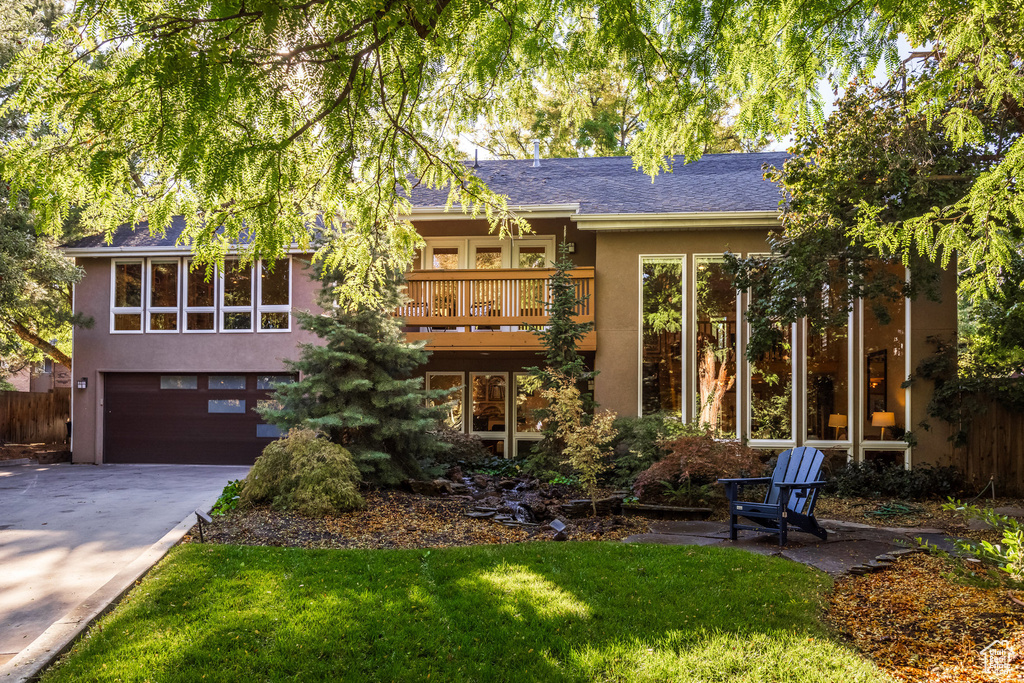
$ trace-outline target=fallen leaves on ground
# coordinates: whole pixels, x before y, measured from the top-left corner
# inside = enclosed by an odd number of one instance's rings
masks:
[[[967,585],[950,576],[951,561],[922,554],[903,559],[887,570],[862,576],[850,576],[837,580],[827,610],[827,618],[834,628],[851,639],[856,646],[897,679],[909,683],[982,683],[1024,680],[1024,655],[1010,662],[1011,671],[986,671],[981,651],[995,641],[1008,639],[1013,650],[1024,653],[1024,607],[1014,602],[1006,588],[986,588]]]
[[[207,542],[309,548],[437,548],[472,545],[514,543],[533,540],[550,540],[555,532],[545,525],[526,529],[509,528],[490,520],[477,520],[464,517],[468,505],[463,501],[440,498],[428,498],[399,491],[380,491],[366,494],[366,510],[319,518],[313,518],[263,507],[239,511],[217,518],[203,529]],[[566,520],[569,540],[618,540],[629,535],[647,532],[647,520],[615,516]],[[193,527],[189,540],[198,540],[198,531]]]

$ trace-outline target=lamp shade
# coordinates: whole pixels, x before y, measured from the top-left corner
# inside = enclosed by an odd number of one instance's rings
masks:
[[[891,427],[895,426],[895,417],[893,412],[874,412],[872,415],[872,427]]]
[[[843,414],[829,414],[828,426],[831,428],[842,428],[847,427],[848,423],[847,416]]]

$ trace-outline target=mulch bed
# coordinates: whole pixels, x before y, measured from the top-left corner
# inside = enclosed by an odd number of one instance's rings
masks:
[[[400,491],[375,491],[365,495],[367,506],[365,510],[330,517],[312,518],[262,507],[234,512],[214,519],[214,523],[204,528],[205,541],[230,544],[312,548],[439,548],[472,545],[515,543],[527,541],[553,540],[555,532],[545,525],[526,529],[512,529],[490,520],[477,520],[464,517],[468,505],[464,501],[425,497]],[[566,520],[568,540],[617,540],[633,534],[647,532],[647,520],[617,516]],[[198,531],[194,527],[185,541],[198,541]]]
[[[969,585],[967,578],[958,578],[950,574],[960,562],[924,555],[916,555],[900,561],[886,571],[860,576],[843,577],[837,580],[825,616],[834,629],[851,640],[856,647],[899,681],[936,683],[1013,681],[1024,680],[1024,656],[1011,660],[1011,671],[986,671],[982,650],[996,640],[1009,640],[1012,648],[1024,653],[1024,606],[1014,601],[1006,588]]]
[[[45,444],[41,443],[27,444],[18,444],[9,443],[0,445],[0,461],[28,458],[55,461],[70,460],[70,455],[67,444]]]

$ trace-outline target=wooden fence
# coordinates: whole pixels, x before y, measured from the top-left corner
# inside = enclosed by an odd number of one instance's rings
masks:
[[[12,443],[62,443],[66,438],[67,431],[66,422],[70,415],[71,388],[58,388],[46,393],[5,391],[0,393],[0,439]]]
[[[1024,411],[1003,406],[993,401],[988,404],[986,411],[975,415],[968,429],[967,443],[956,450],[953,463],[964,472],[968,480],[980,487],[994,476],[997,496],[1024,496]]]

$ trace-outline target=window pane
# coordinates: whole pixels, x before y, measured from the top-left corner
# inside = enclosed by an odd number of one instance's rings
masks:
[[[228,330],[251,330],[252,326],[252,317],[251,313],[228,312],[224,314],[224,328]]]
[[[213,399],[208,401],[208,413],[245,413],[245,401],[240,399]]]
[[[164,375],[160,377],[160,389],[197,389],[198,383],[196,375]]]
[[[696,345],[697,391],[696,398],[698,424],[709,426],[717,437],[727,438],[736,436],[735,350],[736,346],[736,293],[724,269],[724,261],[716,258],[699,258],[695,260],[696,328]]]
[[[262,275],[261,290],[261,305],[289,305],[288,259],[281,259],[273,262],[273,272],[271,272],[266,261],[261,264]]]
[[[260,314],[260,328],[263,330],[287,330],[289,327],[289,314],[285,312],[265,312]]]
[[[751,439],[792,439],[792,350],[791,327],[787,325],[782,339],[778,345],[759,359],[757,363],[751,365],[751,396],[750,400],[751,418]]]
[[[507,378],[503,375],[474,375],[472,381],[473,431],[482,432],[504,432],[506,426],[505,401]]]
[[[429,402],[429,405],[445,405],[447,410],[444,416],[444,425],[456,430],[463,431],[463,416],[464,402],[462,389],[455,390],[464,384],[463,374],[451,374],[439,375],[430,375],[427,379],[427,390],[454,390],[447,400],[443,399]]]
[[[807,438],[825,440],[847,440],[849,433],[850,408],[848,404],[850,380],[848,324],[818,332],[807,330],[807,383],[806,390],[807,412]],[[830,311],[839,304],[838,293],[828,288],[822,292],[822,305]]]
[[[502,267],[502,251],[501,247],[479,247],[475,249],[475,268],[480,269],[497,269]]]
[[[267,424],[257,424],[256,429],[256,434],[257,438],[280,438],[282,435],[280,428],[275,425]]]
[[[178,307],[178,263],[152,263],[151,268],[151,292],[150,305],[154,307]]]
[[[459,254],[457,246],[447,248],[434,248],[432,251],[432,267],[435,269],[443,269],[447,270],[454,269],[458,269],[459,265]]]
[[[142,262],[139,263],[120,263],[115,265],[115,294],[114,307],[142,307],[141,295],[142,291]]]
[[[208,281],[205,280],[206,272],[201,269],[194,271],[189,271],[187,278],[187,306],[192,307],[214,307],[214,282],[212,278]]]
[[[293,375],[257,375],[257,389],[269,390],[274,389],[276,384],[289,384],[296,381]]]
[[[114,319],[114,329],[117,331],[137,331],[141,330],[141,314],[115,314]]]
[[[906,430],[905,391],[900,385],[907,379],[905,333],[905,298],[899,297],[896,301],[880,300],[863,302],[863,330],[866,405],[864,431],[867,440],[880,440],[884,432],[885,440],[901,440]],[[902,265],[883,267],[895,281],[903,282],[905,270]]]
[[[535,247],[519,247],[519,259],[518,268],[543,268],[546,264],[546,248],[542,246]]]
[[[207,313],[193,313],[187,313],[187,330],[214,330],[215,314],[211,312]]]
[[[642,328],[641,405],[643,415],[664,411],[681,415],[683,394],[682,373],[682,348],[683,262],[681,258],[665,259],[644,259],[642,267]]]
[[[244,390],[246,387],[246,377],[243,375],[211,375],[208,380],[208,388],[212,390],[218,389],[229,390]]]
[[[252,302],[251,287],[252,283],[251,278],[252,274],[250,266],[240,266],[238,261],[225,261],[224,288],[224,306],[250,306]]]
[[[530,393],[521,386],[522,377],[517,375],[516,429],[516,433],[536,433],[542,431],[544,424],[540,417],[535,411],[547,409],[548,401],[542,396],[540,388]]]
[[[154,313],[150,315],[150,330],[157,331],[177,331],[177,313]]]

